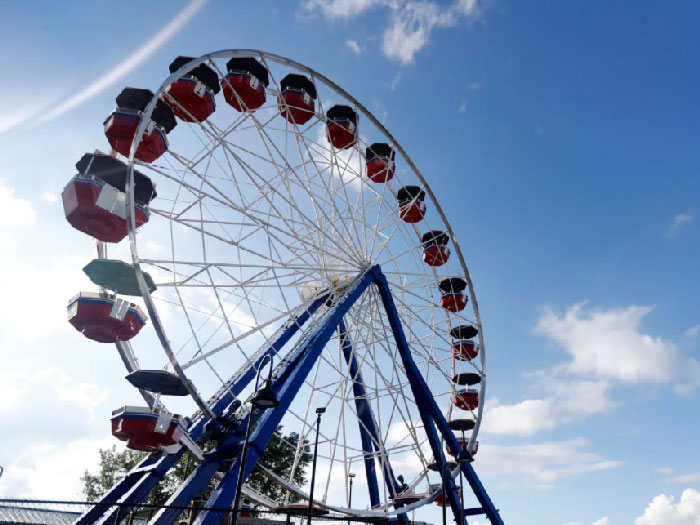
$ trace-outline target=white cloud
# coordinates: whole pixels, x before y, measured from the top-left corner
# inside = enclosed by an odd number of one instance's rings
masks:
[[[693,337],[697,336],[700,331],[700,324],[697,324],[685,330],[684,335],[687,337]]]
[[[0,495],[23,497],[27,496],[60,498],[77,496],[79,478],[86,467],[94,465],[99,447],[108,444],[102,431],[97,437],[92,430],[96,413],[103,412],[101,408],[109,394],[107,390],[93,383],[75,381],[62,367],[48,367],[32,372],[17,370],[0,370],[0,398],[4,400],[0,407],[0,417],[3,429],[13,429],[3,435],[0,453],[0,464],[6,468],[0,484]]]
[[[651,311],[650,307],[635,306],[608,310],[585,310],[583,304],[575,304],[560,314],[549,310],[541,318],[536,327],[537,332],[547,337],[571,356],[572,360],[567,366],[568,371],[575,374],[592,374],[599,377],[631,382],[642,382],[663,383],[669,381],[674,374],[679,358],[677,350],[673,344],[661,338],[643,333],[640,329],[642,319]]]
[[[468,88],[475,91],[481,89],[482,85],[481,83],[477,82],[472,82],[468,84]]]
[[[692,473],[683,474],[665,478],[665,481],[671,483],[700,483],[700,472],[694,472]]]
[[[551,489],[556,480],[585,473],[611,469],[620,466],[620,461],[607,460],[594,453],[584,450],[590,445],[589,441],[583,438],[570,439],[572,440],[547,442],[514,446],[501,446],[484,443],[480,448],[477,460],[479,473],[497,475],[515,486],[532,485],[540,489]]]
[[[54,192],[48,191],[43,191],[40,197],[43,201],[50,204],[54,203],[58,200],[58,196]]]
[[[608,517],[603,517],[593,522],[592,525],[609,525],[609,521]]]
[[[358,15],[366,10],[378,5],[391,5],[391,2],[384,0],[307,0],[304,4],[304,8],[311,11],[319,8],[325,16],[331,18],[350,18]]]
[[[7,184],[4,180],[0,179],[0,229],[7,229],[25,225],[34,221],[36,215],[31,203],[27,200],[15,196],[15,190]]]
[[[443,8],[438,3],[428,1],[410,2],[393,11],[389,28],[384,32],[382,49],[386,56],[405,64],[411,63],[416,53],[425,46],[433,29],[437,27],[454,27],[462,17],[470,17],[476,15],[477,11],[476,0],[460,0],[449,6]]]
[[[135,52],[107,73],[96,80],[74,95],[58,105],[42,117],[40,121],[45,122],[53,119],[76,107],[101,93],[106,89],[120,81],[127,75],[147,60],[182,29],[201,9],[205,4],[207,0],[193,0],[165,26]]]
[[[635,525],[700,525],[700,492],[691,488],[684,490],[679,501],[674,504],[674,497],[663,494],[654,497],[645,509],[644,514],[635,520]]]
[[[505,405],[499,404],[497,399],[487,403],[482,428],[484,432],[498,434],[511,434],[524,436],[551,429],[562,423],[583,419],[594,414],[611,411],[615,405],[608,396],[609,386],[605,381],[593,381],[549,379],[542,382],[549,395],[541,399],[528,399],[515,404]]]
[[[390,85],[390,89],[391,91],[395,91],[399,84],[402,78],[402,73],[400,72],[394,76]]]
[[[694,222],[696,215],[695,209],[691,208],[685,212],[677,214],[672,218],[671,223],[667,231],[667,236],[674,236],[685,226],[690,224]]]
[[[416,53],[426,45],[433,30],[440,27],[455,27],[463,18],[473,18],[478,12],[476,0],[457,0],[446,6],[442,6],[439,2],[426,0],[413,1],[397,0],[307,0],[303,5],[308,12],[318,10],[326,17],[332,19],[345,19],[354,17],[374,7],[383,7],[391,10],[389,26],[384,30],[382,48],[386,56],[403,64],[411,63]]]
[[[354,54],[359,55],[362,51],[357,41],[349,39],[345,41],[345,46],[353,52]]]

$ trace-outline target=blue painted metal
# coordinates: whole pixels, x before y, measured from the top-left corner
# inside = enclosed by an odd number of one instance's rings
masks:
[[[99,503],[87,511],[76,521],[76,525],[85,525],[95,523],[102,518],[102,523],[113,523],[116,517],[117,509],[104,504],[117,502],[134,504],[143,502],[151,491],[162,479],[170,468],[174,466],[186,451],[182,448],[177,454],[165,455],[159,452],[149,455],[131,472],[100,499]],[[269,347],[255,356],[253,360],[234,374],[215,396],[211,410],[217,416],[221,415],[250,382],[254,378],[256,368],[266,355],[278,353],[308,320],[328,299],[328,293],[320,296],[295,318],[290,320],[281,328],[277,337]],[[195,441],[201,437],[207,420],[202,415],[193,421],[188,430],[190,437]],[[191,493],[185,486],[195,481],[188,478],[181,488],[184,492]],[[179,498],[184,507],[192,501]],[[204,471],[208,471],[210,466],[200,464]],[[157,465],[153,470],[145,470],[148,466]],[[179,489],[170,499],[178,498]],[[197,481],[196,486],[203,484]],[[169,500],[169,504],[176,505]]]
[[[251,436],[245,468],[242,479],[245,481],[259,459],[271,437],[336,328],[349,309],[372,282],[373,278],[370,270],[357,279],[332,307],[324,315],[319,321],[315,329],[299,342],[296,347],[277,368],[273,378],[272,386],[281,402],[278,407],[264,412],[259,418],[255,430]],[[231,505],[235,494],[241,457],[237,457],[233,466],[226,474],[207,502],[206,507],[224,508]],[[195,521],[196,525],[214,525],[219,523],[222,517],[219,513],[210,513],[204,510]],[[222,446],[227,446],[227,440],[223,440]]]
[[[360,370],[344,323],[341,319],[338,329],[342,349],[349,368],[349,373],[353,383],[353,394],[354,394],[365,467],[370,499],[371,507],[377,506],[381,503],[375,465],[373,444],[372,439],[378,439],[370,406],[366,398],[366,392]]]
[[[461,447],[445,419],[412,357],[386,277],[376,265],[372,271],[381,298],[410,384],[432,449],[441,471],[444,480],[454,517],[458,524],[461,520],[461,507],[458,494],[452,477],[446,467],[444,454],[440,445],[435,427],[439,430],[450,449],[458,451]],[[503,521],[494,505],[470,464],[464,463],[461,467],[476,497],[492,525],[503,525]]]
[[[373,455],[366,455],[372,453],[372,444],[377,453],[381,455],[382,451],[380,447],[381,437],[378,431],[370,404],[367,400],[364,384],[362,377],[347,329],[343,319],[338,326],[340,344],[349,367],[350,376],[353,380],[353,393],[355,397],[356,407],[363,449],[370,494],[371,505],[375,506],[380,504],[374,459]],[[382,464],[385,482],[391,498],[395,498],[398,494],[400,487],[396,479],[388,457],[384,457]],[[402,522],[408,518],[402,513],[399,518]],[[373,491],[376,491],[376,500],[373,496]]]

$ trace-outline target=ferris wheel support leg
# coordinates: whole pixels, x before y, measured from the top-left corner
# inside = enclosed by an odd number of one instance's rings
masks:
[[[372,410],[366,396],[366,390],[353,348],[344,320],[341,320],[338,326],[340,344],[349,369],[349,374],[353,382],[353,393],[355,400],[362,446],[367,480],[369,488],[371,507],[380,505],[380,499],[374,459],[374,450],[381,455],[385,481],[390,494],[393,499],[398,493],[399,487],[388,459],[381,448],[380,439]]]
[[[371,268],[359,277],[319,321],[315,328],[303,338],[275,370],[271,386],[278,396],[280,404],[277,408],[267,410],[258,416],[254,432],[251,436],[242,481],[245,481],[264,452],[266,445],[288,409],[323,350],[346,313],[373,281],[373,276]],[[206,503],[206,507],[219,508],[231,507],[235,495],[241,461],[239,448],[234,462]],[[195,525],[218,525],[223,517],[218,513],[202,511],[197,518]],[[238,448],[241,439],[240,434],[223,441],[219,447],[233,446]]]
[[[446,443],[451,450],[458,451],[461,447],[453,433],[433,397],[428,386],[414,361],[386,278],[379,268],[375,266],[372,270],[393,333],[401,356],[403,365],[421,415],[422,422],[435,457],[440,467],[448,494],[455,521],[459,523],[462,516],[462,512],[458,494],[454,481],[447,468],[443,451],[435,427],[439,430]],[[492,525],[503,525],[503,521],[481,482],[470,464],[463,464],[461,468],[482,508],[483,513],[488,517]]]

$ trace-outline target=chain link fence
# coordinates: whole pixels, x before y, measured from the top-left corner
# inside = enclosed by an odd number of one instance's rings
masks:
[[[103,516],[112,515],[109,524],[145,525],[164,508],[167,513],[168,522],[177,525],[190,525],[201,512],[214,513],[222,525],[230,525],[234,515],[230,508],[213,508],[195,505],[184,507],[144,504],[97,503],[93,502],[17,499],[0,499],[0,524],[49,525],[70,525],[95,506],[105,506]],[[307,525],[308,520],[306,510],[302,509],[270,511],[249,508],[239,510],[238,525]],[[390,521],[386,519],[350,517],[343,515],[326,514],[322,516],[316,509],[312,522],[324,525],[348,525],[363,523],[385,524]]]

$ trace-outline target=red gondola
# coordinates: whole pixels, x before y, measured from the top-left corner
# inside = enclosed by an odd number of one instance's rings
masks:
[[[375,143],[366,148],[366,170],[367,176],[372,182],[379,183],[385,183],[393,178],[395,169],[395,152],[389,144],[383,143]]]
[[[154,97],[153,93],[148,89],[125,88],[116,99],[117,109],[104,121],[104,132],[112,148],[124,156],[129,157],[132,143],[143,116],[143,112]],[[161,100],[158,100],[140,142],[134,155],[136,159],[149,163],[160,157],[168,148],[167,134],[177,125],[172,109]]]
[[[250,57],[234,57],[228,61],[227,66],[228,73],[221,83],[225,100],[230,105],[239,112],[254,111],[262,106],[266,100],[265,88],[269,85],[269,72],[257,59]]]
[[[202,63],[168,86],[165,91],[169,96],[164,97],[165,102],[172,108],[175,115],[183,121],[192,122],[201,122],[207,119],[216,109],[215,96],[220,90],[217,73],[207,65]],[[173,73],[194,59],[191,57],[179,56],[169,65],[169,71]]]
[[[62,192],[64,213],[69,223],[75,228],[101,241],[115,243],[123,239],[127,234],[125,194],[125,187],[128,176],[128,167],[120,161],[107,155],[99,154],[86,154],[75,164],[78,174],[71,179]],[[138,171],[134,172],[135,226],[139,227],[148,221],[149,213],[146,206],[156,195],[155,189],[150,179]]]
[[[447,310],[454,313],[463,310],[468,302],[468,298],[463,292],[466,287],[466,281],[461,278],[449,278],[441,281],[439,285],[442,295],[441,302],[441,306]]]
[[[450,506],[450,501],[448,496],[441,493],[436,497],[435,501],[435,504],[441,507],[444,506]],[[457,489],[458,493],[461,499],[461,490]],[[434,490],[440,490],[440,485],[436,485],[437,488]]]
[[[451,329],[450,333],[452,340],[452,356],[456,359],[462,361],[470,361],[477,357],[479,349],[477,343],[472,340],[478,333],[478,328],[473,325],[460,325]]]
[[[434,230],[426,233],[422,236],[421,240],[423,247],[423,261],[430,266],[437,267],[441,266],[446,263],[450,255],[450,251],[447,245],[449,239],[446,233],[438,230]]]
[[[467,437],[464,438],[458,437],[457,440],[460,447],[460,451],[463,448],[467,447],[469,442],[469,438]],[[447,444],[445,448],[447,453],[453,457],[455,457],[459,454],[459,450],[455,452],[451,450],[451,449]]]
[[[479,403],[478,390],[474,389],[466,389],[456,393],[453,399],[453,402],[455,406],[463,410],[468,411],[475,410],[478,406]]]
[[[466,341],[461,341],[456,344],[453,343],[452,350],[452,357],[457,360],[462,361],[470,361],[477,357],[478,353],[478,345],[474,341],[468,340]]]
[[[70,300],[67,309],[69,322],[79,331],[89,339],[103,343],[114,343],[118,341],[127,341],[137,335],[147,320],[146,316],[137,305],[117,298],[111,294],[82,292]]]
[[[281,92],[278,101],[278,105],[281,115],[288,121],[293,124],[303,125],[313,117],[315,108],[315,101],[317,97],[316,89],[313,83],[308,77],[297,74],[289,74],[280,81]]]
[[[178,415],[172,415],[166,412],[161,412],[145,407],[126,406],[112,412],[111,424],[112,428],[112,435],[127,443],[127,447],[133,450],[148,452],[156,452],[165,447],[170,447],[178,444],[185,431],[186,420]]]
[[[399,217],[404,221],[408,223],[416,223],[420,221],[424,218],[426,211],[426,206],[424,202],[425,196],[425,191],[418,186],[406,186],[398,190],[397,197],[399,208]]]
[[[358,118],[357,114],[351,107],[343,105],[337,105],[330,108],[326,113],[327,121],[326,136],[329,142],[337,149],[347,149],[353,146],[357,141],[357,128]]]

